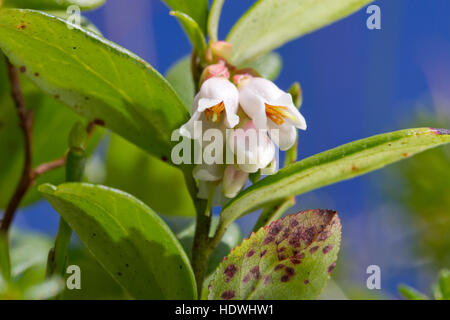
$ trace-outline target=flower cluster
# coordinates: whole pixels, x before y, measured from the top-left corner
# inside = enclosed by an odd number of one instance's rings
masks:
[[[228,198],[233,198],[245,186],[250,174],[263,169],[265,174],[271,173],[276,166],[276,145],[282,150],[287,150],[293,146],[297,138],[297,129],[306,130],[306,124],[305,120],[294,103],[291,95],[278,88],[272,81],[259,77],[255,77],[247,73],[236,73],[231,75],[224,59],[215,64],[209,65],[202,74],[200,90],[195,97],[190,120],[180,128],[180,135],[196,140],[204,139],[196,130],[200,124],[203,130],[213,129],[219,130],[225,138],[221,142],[223,146],[215,149],[217,153],[214,158],[223,159],[229,150],[233,156],[231,161],[217,161],[211,164],[206,163],[196,164],[192,175],[199,181],[199,198],[206,198],[210,195],[211,185],[216,186],[222,183],[222,192]],[[212,141],[205,145],[202,140],[202,148],[207,148],[211,144],[218,141]]]

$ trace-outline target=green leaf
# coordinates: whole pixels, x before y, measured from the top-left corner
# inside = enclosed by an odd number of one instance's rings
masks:
[[[82,10],[94,9],[104,4],[105,0],[3,0],[3,7],[8,8],[22,8],[26,9],[49,10],[57,10],[66,9],[72,5],[77,5]]]
[[[289,41],[323,27],[349,15],[374,0],[259,0],[237,23],[232,29],[227,39],[233,46],[232,62],[237,65],[250,61],[259,56],[269,52]]]
[[[36,167],[40,164],[54,160],[63,156],[68,148],[67,138],[70,130],[74,123],[82,118],[64,106],[55,99],[44,94],[24,76],[20,78],[26,107],[34,111],[33,140],[33,161],[32,166]],[[9,89],[10,87],[7,78],[4,57],[0,55],[0,166],[0,208],[4,208],[14,192],[14,186],[18,183],[22,171],[24,155],[23,139],[23,133],[19,126],[19,122],[17,112],[10,95]],[[60,168],[47,173],[37,179],[37,185],[46,182],[58,184],[64,181],[64,169]],[[88,144],[88,154],[93,152],[103,135],[104,129],[96,128]],[[20,205],[25,206],[39,200],[41,196],[35,185],[28,192]],[[33,78],[41,75],[33,74]]]
[[[282,59],[280,55],[274,52],[265,54],[246,66],[247,67],[252,68],[258,72],[262,77],[271,80],[275,80],[279,75],[281,71],[282,67]]]
[[[183,173],[179,169],[168,164],[152,156],[125,140],[114,134],[110,139],[108,151],[106,157],[106,179],[104,184],[111,187],[119,189],[131,194],[147,204],[147,205],[160,214],[184,216],[195,216],[195,209],[184,179]]]
[[[38,187],[45,197],[60,215],[64,218],[103,267],[110,273],[113,278],[127,290],[129,294],[138,299],[194,299],[196,294],[194,275],[187,256],[178,241],[164,222],[149,208],[141,202],[128,194],[106,187],[80,183],[67,183],[56,187],[47,184]]]
[[[429,298],[424,294],[420,292],[413,288],[406,285],[400,285],[398,289],[400,294],[405,298],[408,300],[428,300]]]
[[[237,245],[241,239],[241,233],[238,225],[233,223],[228,229],[221,241],[217,247],[212,253],[208,264],[207,273],[208,274],[212,273],[217,267],[226,255],[227,256],[231,249]],[[195,231],[195,222],[187,227],[178,234],[177,233],[177,237],[180,241],[188,256],[191,256],[192,251],[192,247]],[[213,217],[211,225],[211,234],[215,230],[217,226],[219,221],[218,217]]]
[[[125,138],[158,157],[169,158],[173,144],[170,140],[171,133],[189,119],[189,115],[176,93],[164,78],[147,63],[133,54],[93,33],[80,29],[69,30],[64,21],[44,13],[25,10],[4,9],[0,11],[0,47],[15,65],[26,67],[26,75],[43,90],[58,98],[87,119],[102,121],[109,128]],[[40,77],[34,77],[34,73],[39,73]]]
[[[244,240],[241,245],[233,250],[217,269],[210,285],[209,299],[256,299],[260,300],[271,299],[303,300],[316,299],[320,294],[328,279],[331,272],[335,266],[340,244],[341,228],[340,222],[336,212],[327,210],[309,210],[285,217],[251,235],[249,239]]]
[[[172,10],[177,11],[184,13],[188,15],[199,25],[203,33],[206,29],[206,23],[208,12],[208,6],[209,8],[208,0],[188,0],[190,1],[182,0],[161,0],[169,6]]]
[[[191,70],[191,57],[186,57],[181,59],[172,66],[170,68],[166,75],[166,80],[170,83],[177,93],[183,102],[188,112],[190,112],[193,104],[195,92],[195,86],[194,81]]]
[[[266,177],[242,192],[225,206],[221,215],[223,220],[222,225],[226,225],[243,215],[264,205],[286,197],[299,195],[318,188],[355,177],[383,167],[389,164],[409,157],[419,152],[450,142],[450,131],[442,129],[420,128],[416,129],[407,129],[379,135],[349,143],[333,149],[312,156],[282,169],[273,175]]]
[[[211,9],[209,13],[207,29],[208,29],[208,33],[211,42],[215,42],[218,41],[218,31],[220,19],[220,17],[223,5],[225,0],[214,0],[212,4]]]
[[[202,31],[197,23],[188,15],[184,13],[177,11],[171,11],[170,15],[177,17],[179,21],[183,27],[195,50],[198,56],[202,59],[205,55],[206,47],[207,47],[205,38]]]

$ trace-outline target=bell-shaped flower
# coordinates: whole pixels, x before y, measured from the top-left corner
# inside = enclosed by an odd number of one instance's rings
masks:
[[[243,77],[239,79],[239,101],[241,106],[244,111],[252,120],[256,128],[261,129],[267,129],[273,140],[277,143],[281,150],[287,150],[294,144],[297,136],[297,132],[296,128],[306,130],[307,126],[304,118],[296,107],[290,94],[285,92],[280,89],[272,82],[263,78]],[[278,132],[278,139],[274,139],[273,132]],[[271,131],[274,129],[278,129],[278,131]]]
[[[244,187],[248,179],[248,173],[238,169],[235,165],[228,165],[225,170],[223,179],[222,184],[222,191],[226,198],[234,198]]]
[[[260,169],[265,168],[271,163],[275,156],[275,147],[272,141],[267,134],[267,130],[263,129],[257,129],[252,120],[247,119],[242,120],[238,128],[231,131],[227,138],[228,142],[228,146],[233,154],[235,155],[235,163],[241,170],[250,173],[254,173]]]
[[[239,117],[237,114],[239,103],[239,93],[235,85],[227,79],[223,77],[213,77],[204,82],[194,100],[192,115],[189,121],[180,128],[180,135],[193,139],[199,139],[199,133],[195,129],[195,121],[201,121],[204,129],[213,128],[213,127],[222,129],[229,128],[234,128],[239,122]]]

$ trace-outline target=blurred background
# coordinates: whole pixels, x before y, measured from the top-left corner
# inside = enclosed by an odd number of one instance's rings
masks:
[[[300,132],[299,155],[303,158],[348,142],[376,134],[411,127],[429,126],[450,128],[450,1],[446,0],[385,0],[373,2],[381,7],[381,30],[368,30],[365,23],[369,15],[363,10],[337,23],[285,45],[277,51],[282,57],[284,66],[276,82],[281,88],[288,89],[295,80],[301,83],[304,96],[302,111],[308,122],[308,131]],[[291,212],[303,209],[326,208],[339,211],[343,227],[343,241],[334,279],[340,290],[340,297],[357,298],[398,298],[397,285],[405,283],[428,293],[438,271],[441,267],[450,267],[450,149],[441,147],[377,172],[300,196]],[[178,60],[190,53],[190,45],[179,24],[169,13],[168,8],[158,0],[109,0],[103,7],[85,14],[99,28],[105,37],[138,54],[163,74]],[[59,216],[42,200],[20,210],[16,217],[14,227],[19,230],[44,232],[52,237],[56,234]],[[225,4],[220,27],[220,34],[223,40],[229,29],[254,1],[246,0],[228,0]],[[368,290],[366,286],[366,267],[377,264],[381,269],[381,290]],[[92,178],[102,180],[102,159],[108,144],[104,142],[91,165],[98,177]],[[258,216],[252,213],[238,221],[243,236],[247,236]],[[89,293],[93,297],[114,297],[112,292],[118,289],[111,284],[112,290],[105,286]],[[82,251],[74,238],[74,252]]]

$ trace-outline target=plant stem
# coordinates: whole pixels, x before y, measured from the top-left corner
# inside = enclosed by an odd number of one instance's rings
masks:
[[[9,240],[7,234],[3,232],[0,232],[0,273],[3,278],[6,282],[9,282],[11,278],[11,267],[9,249]]]
[[[32,158],[32,135],[33,115],[32,111],[26,109],[19,79],[19,75],[17,69],[6,59],[8,71],[8,75],[11,87],[11,95],[16,107],[17,113],[19,117],[19,124],[22,129],[24,136],[25,155],[24,164],[21,177],[13,195],[6,207],[0,228],[0,232],[7,233],[12,222],[16,211],[19,206],[22,199],[28,190],[33,181]]]
[[[72,234],[72,230],[65,220],[61,216],[59,226],[58,233],[55,239],[54,248],[50,250],[47,265],[47,277],[54,275],[64,276],[67,259],[67,253]],[[68,153],[66,163],[66,182],[74,182],[81,181],[83,175],[86,159],[86,155],[84,150],[80,148],[71,148]]]
[[[207,268],[210,255],[212,251],[211,247],[209,245],[209,233],[211,225],[211,219],[212,197],[214,192],[211,192],[207,203],[203,201],[198,202],[197,211],[197,219],[195,232],[192,253],[192,263],[197,286],[198,299],[200,300],[203,287],[203,284]]]

